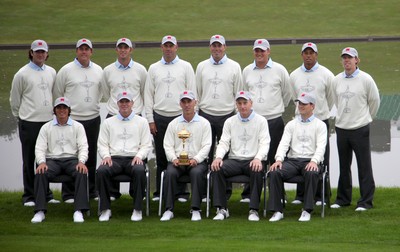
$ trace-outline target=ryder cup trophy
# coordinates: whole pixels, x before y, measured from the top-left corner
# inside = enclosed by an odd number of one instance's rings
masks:
[[[178,138],[182,139],[183,148],[179,156],[179,165],[182,166],[187,166],[191,163],[189,163],[189,159],[188,154],[185,149],[185,143],[186,139],[190,137],[190,132],[188,132],[185,128],[178,132]]]

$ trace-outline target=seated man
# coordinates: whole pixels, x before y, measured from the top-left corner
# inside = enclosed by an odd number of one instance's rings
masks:
[[[117,103],[119,110],[118,114],[106,119],[101,126],[98,142],[98,151],[101,158],[101,164],[98,168],[96,174],[96,179],[99,196],[99,210],[100,212],[99,221],[108,221],[112,215],[111,212],[110,189],[112,189],[112,177],[122,174],[126,174],[132,177],[130,189],[130,193],[133,198],[133,212],[131,218],[132,221],[138,221],[142,220],[142,203],[145,192],[146,179],[145,174],[145,165],[143,161],[147,156],[151,150],[152,146],[150,131],[147,120],[135,114],[132,109],[133,105],[132,95],[126,92],[122,92],[117,97]]]
[[[166,200],[165,209],[166,209],[160,221],[168,221],[173,217],[173,213],[175,196],[178,191],[178,185],[177,181],[179,177],[186,174],[190,175],[192,200],[191,203],[192,221],[201,221],[200,208],[205,182],[205,174],[207,171],[207,165],[206,161],[211,145],[211,127],[209,122],[204,118],[198,115],[195,109],[197,103],[193,91],[184,91],[180,96],[180,105],[182,109],[182,115],[170,122],[167,128],[164,140],[164,147],[168,163],[167,169],[165,174],[164,195]],[[189,165],[179,165],[179,158],[182,151],[186,151],[189,161]],[[185,147],[177,134],[185,129],[190,135],[185,141]]]
[[[274,222],[283,219],[283,202],[284,198],[283,191],[284,181],[301,174],[304,178],[304,206],[299,221],[309,221],[313,210],[319,177],[320,167],[317,165],[323,161],[325,151],[327,130],[325,123],[315,117],[313,113],[315,106],[315,99],[311,94],[303,93],[294,101],[298,103],[299,116],[288,123],[286,126],[275,156],[275,163],[270,166],[269,171],[269,190],[268,209],[274,213],[269,221]]]
[[[226,179],[230,177],[243,174],[250,177],[250,201],[249,206],[250,210],[248,219],[251,221],[259,221],[258,212],[263,182],[263,169],[262,160],[266,160],[269,148],[270,138],[267,120],[262,116],[254,112],[252,108],[252,100],[248,91],[239,91],[236,97],[237,114],[227,119],[224,125],[222,135],[216,150],[216,157],[211,166],[212,173],[213,195],[213,204],[217,209],[217,214],[213,220],[223,220],[229,217],[229,213],[227,207],[226,184]],[[223,158],[228,151],[228,159],[223,160]]]
[[[55,116],[53,120],[48,122],[41,127],[37,140],[35,148],[35,153],[38,166],[36,170],[34,189],[35,197],[35,214],[31,221],[33,223],[38,223],[44,221],[47,208],[47,204],[46,197],[51,179],[61,174],[66,174],[73,177],[75,186],[74,203],[75,211],[73,215],[74,222],[84,222],[83,213],[81,212],[89,210],[88,186],[87,182],[88,170],[85,164],[88,157],[88,146],[85,131],[82,124],[70,118],[71,108],[69,100],[64,97],[60,97],[55,100],[53,111]]]

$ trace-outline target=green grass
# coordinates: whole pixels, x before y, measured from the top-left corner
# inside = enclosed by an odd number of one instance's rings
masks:
[[[319,216],[320,209],[316,208],[311,221],[307,223],[297,222],[302,207],[288,204],[285,213],[285,219],[277,223],[268,223],[269,214],[256,223],[247,221],[247,205],[238,202],[240,191],[236,190],[229,203],[231,218],[221,222],[213,221],[214,209],[212,210],[210,218],[206,219],[203,212],[203,220],[195,223],[190,221],[189,203],[176,203],[175,218],[168,222],[160,222],[157,213],[158,206],[152,201],[151,206],[151,214],[140,222],[134,223],[130,221],[132,207],[130,198],[126,195],[112,204],[113,218],[107,223],[99,223],[96,215],[97,203],[91,202],[92,215],[86,218],[84,224],[73,224],[72,219],[72,206],[67,204],[49,205],[49,210],[44,223],[30,224],[33,213],[32,208],[23,207],[20,202],[21,192],[0,192],[0,246],[3,251],[19,251],[23,250],[36,251],[110,251],[123,250],[146,251],[209,251],[213,250],[228,251],[264,251],[269,250],[300,251],[398,251],[400,244],[400,216],[396,213],[400,206],[398,199],[400,188],[378,188],[375,195],[375,208],[366,212],[354,212],[354,206],[338,209],[328,209],[324,220]],[[354,188],[354,203],[359,194],[358,189]],[[294,191],[288,191],[289,199],[293,199]],[[59,191],[54,193],[59,198]]]

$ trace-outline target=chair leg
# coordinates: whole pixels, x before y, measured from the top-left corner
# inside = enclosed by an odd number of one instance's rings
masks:
[[[322,206],[321,213],[321,217],[324,218],[325,216],[325,185],[326,173],[325,171],[322,175],[322,188],[321,192],[322,196],[322,201],[321,208]]]
[[[149,216],[150,208],[150,177],[149,170],[146,166],[146,216]]]
[[[159,201],[159,206],[158,215],[161,216],[162,203],[163,193],[163,183],[165,171],[164,170],[161,174],[160,192]]]
[[[210,200],[210,173],[212,172],[208,172],[207,175],[207,187],[206,204],[206,218],[210,217],[209,216]]]
[[[267,185],[266,187],[267,179],[266,181],[267,176],[266,172],[264,175],[263,182],[263,191],[264,189],[263,196],[263,201],[264,205],[263,214],[264,218],[266,217],[267,209],[266,197],[266,193]]]

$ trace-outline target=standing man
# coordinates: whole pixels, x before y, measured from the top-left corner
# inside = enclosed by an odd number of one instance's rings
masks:
[[[163,145],[165,133],[169,123],[181,113],[181,109],[178,102],[181,90],[196,90],[195,78],[193,69],[190,63],[179,58],[177,54],[178,46],[176,38],[171,35],[167,35],[162,38],[161,47],[163,54],[161,60],[151,65],[149,68],[145,86],[145,111],[147,119],[149,123],[151,133],[154,137],[155,145],[157,171],[156,178],[156,192],[153,193],[153,201],[158,201],[159,199],[161,172],[166,169],[168,164]]]
[[[356,211],[365,211],[373,207],[373,200],[375,188],[371,161],[370,138],[370,124],[377,113],[380,103],[380,99],[378,89],[372,77],[367,73],[357,68],[360,61],[357,50],[351,47],[347,47],[342,50],[341,56],[344,72],[337,74],[333,80],[334,97],[337,108],[336,123],[337,143],[340,167],[340,171],[337,194],[337,198],[331,208],[337,208],[350,205],[352,198],[352,186],[351,167],[353,150],[357,160],[358,173],[360,189],[360,198],[357,203]]]
[[[131,178],[130,192],[133,199],[133,212],[131,218],[132,221],[138,221],[142,220],[142,203],[145,192],[146,179],[144,162],[152,148],[151,136],[147,120],[135,114],[133,110],[134,103],[133,98],[134,96],[124,91],[117,96],[117,104],[119,108],[118,114],[107,119],[102,123],[98,142],[99,154],[102,159],[101,164],[96,172],[99,194],[99,208],[100,214],[99,221],[108,221],[111,216],[111,211],[110,190],[112,187],[112,177],[122,174],[128,174]]]
[[[143,96],[147,73],[146,68],[138,62],[133,61],[132,56],[134,49],[131,40],[127,38],[121,38],[117,41],[116,46],[117,60],[104,68],[103,74],[102,85],[103,97],[107,100],[107,107],[108,113],[107,118],[117,114],[119,110],[117,103],[117,96],[123,92],[127,92],[132,95],[134,95],[133,100],[134,105],[133,110],[137,116],[141,116],[144,109],[144,105]],[[119,198],[121,195],[119,191],[120,182],[116,182],[111,191],[112,198]]]
[[[23,171],[23,180],[24,192],[22,198],[24,206],[35,206],[34,191],[35,165],[35,146],[37,137],[42,126],[52,118],[52,91],[56,76],[56,70],[44,63],[49,58],[47,42],[39,39],[32,42],[28,55],[30,62],[21,68],[14,76],[10,93],[10,105],[13,115],[17,118],[18,124],[18,128],[22,151]],[[52,194],[50,190],[46,198],[52,203],[58,202],[52,198]]]
[[[227,119],[235,114],[235,96],[238,91],[242,89],[242,79],[241,68],[239,64],[231,59],[228,58],[225,52],[226,50],[226,45],[225,38],[221,35],[213,35],[210,40],[210,50],[211,54],[210,58],[199,63],[196,70],[196,81],[198,97],[199,114],[205,118],[210,122],[212,131],[212,144],[208,158],[208,162],[211,163],[214,158],[214,154],[216,143],[220,140],[224,123]]]
[[[284,181],[301,174],[305,180],[304,205],[299,221],[309,221],[313,210],[320,172],[319,164],[323,161],[326,143],[327,139],[326,134],[327,129],[324,123],[313,115],[316,102],[314,96],[309,93],[301,93],[295,101],[298,107],[299,116],[288,123],[286,126],[275,157],[276,162],[271,165],[269,169],[269,192],[268,207],[270,211],[274,213],[269,222],[275,222],[283,219],[283,205],[284,197],[283,193],[284,185]]]
[[[210,123],[204,118],[198,115],[195,109],[197,103],[195,97],[194,92],[190,91],[184,91],[180,96],[180,105],[182,109],[182,115],[174,119],[168,126],[164,141],[164,148],[169,162],[165,176],[165,196],[166,200],[165,209],[166,209],[160,221],[168,221],[174,216],[173,214],[175,195],[177,192],[177,180],[183,175],[187,174],[190,176],[192,200],[191,205],[192,221],[201,221],[200,208],[204,187],[205,175],[207,171],[207,165],[206,161],[211,145],[211,130]],[[189,166],[179,166],[179,156],[182,151],[186,151],[189,159]],[[182,142],[178,134],[183,130],[188,131],[190,135],[186,140],[185,150]]]
[[[250,209],[248,219],[250,221],[259,221],[258,211],[260,203],[260,199],[263,183],[263,166],[262,162],[267,157],[270,144],[270,138],[267,120],[253,111],[252,106],[253,102],[250,93],[246,91],[239,91],[236,97],[237,114],[227,119],[224,125],[222,135],[216,150],[216,157],[211,166],[212,173],[213,195],[213,203],[217,210],[217,214],[213,220],[223,220],[229,217],[229,212],[227,208],[226,179],[230,177],[243,174],[250,177],[250,198],[249,207]],[[228,158],[224,160],[224,156],[229,152]]]
[[[284,127],[284,122],[282,116],[291,99],[291,92],[289,82],[289,76],[288,72],[284,66],[272,60],[270,56],[270,45],[267,39],[256,39],[253,48],[254,59],[253,63],[244,68],[243,73],[243,77],[244,89],[249,91],[253,98],[253,107],[255,112],[267,118],[269,131],[271,138],[268,155],[268,163],[272,164],[274,161],[275,154],[283,133]],[[246,189],[242,195],[242,202],[248,202],[248,197],[249,191]]]
[[[88,157],[88,146],[84,128],[80,123],[70,118],[71,110],[71,105],[69,99],[64,97],[60,97],[55,100],[54,107],[54,119],[43,125],[40,131],[35,148],[36,159],[38,166],[36,170],[35,187],[35,198],[36,202],[35,209],[35,214],[31,221],[33,223],[39,223],[44,220],[47,209],[46,195],[49,188],[49,181],[62,173],[73,177],[74,181],[74,208],[73,221],[79,223],[84,222],[83,213],[90,208],[88,195],[87,182],[87,176],[88,170],[85,164]]]
[[[330,70],[318,63],[318,52],[317,45],[311,42],[308,42],[302,45],[301,54],[304,63],[290,74],[290,86],[292,87],[293,97],[299,97],[300,94],[305,93],[310,93],[315,97],[317,105],[314,110],[314,115],[325,123],[327,128],[327,142],[324,157],[324,162],[329,172],[329,160],[330,156],[329,139],[329,122],[330,112],[334,103],[333,98],[333,94],[331,86],[332,80],[334,76]],[[296,204],[296,203],[300,204],[303,200],[303,193],[302,186],[298,186],[297,189],[296,199],[292,203]],[[317,201],[318,206],[321,202],[320,200],[321,196],[318,186]],[[298,107],[296,107],[296,115],[299,115]]]
[[[102,68],[90,60],[93,52],[92,44],[90,40],[83,38],[78,41],[76,45],[76,58],[71,62],[62,67],[58,72],[55,85],[53,91],[53,96],[56,97],[64,96],[70,99],[72,108],[71,117],[84,125],[89,147],[89,156],[86,164],[89,171],[89,195],[91,199],[97,197],[95,186],[95,175],[97,155],[97,142],[100,125],[100,101],[102,96],[101,89],[101,82],[103,74]],[[67,202],[72,202],[72,188],[68,187],[63,190],[63,200]]]

